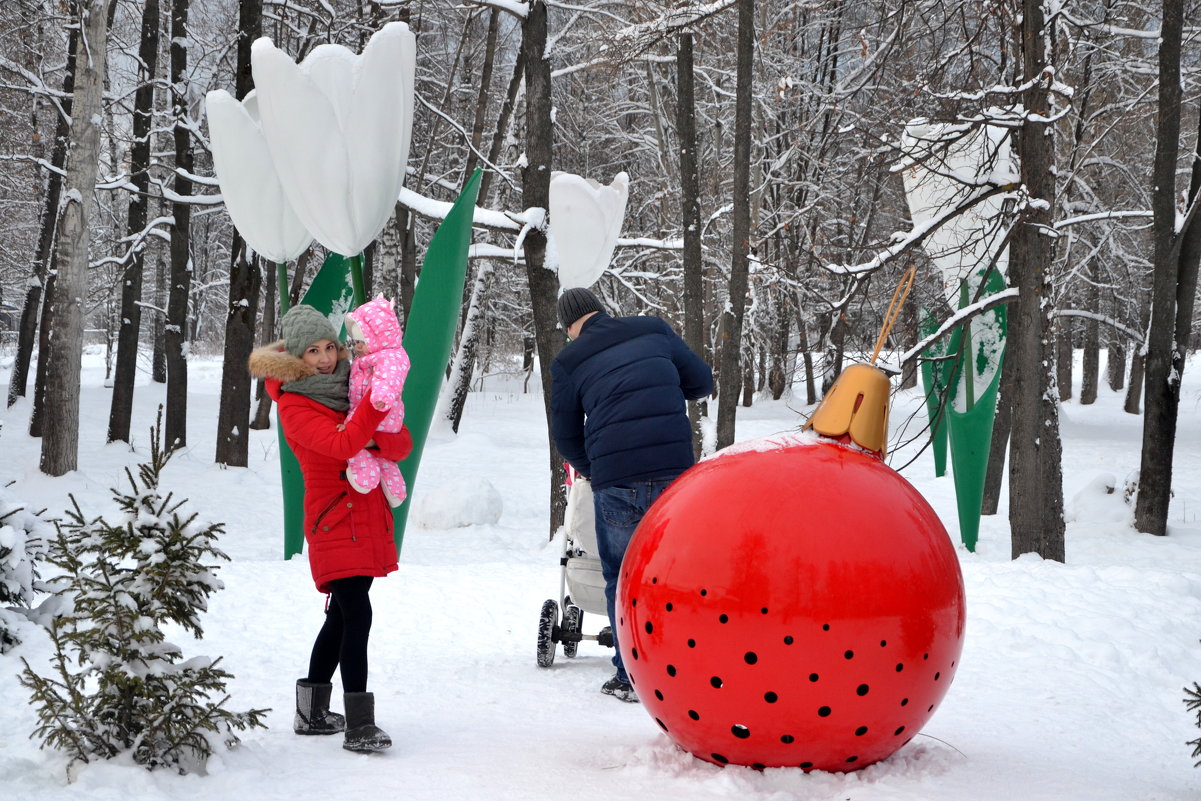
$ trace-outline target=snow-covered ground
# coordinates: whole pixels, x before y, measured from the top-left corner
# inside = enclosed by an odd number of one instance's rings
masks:
[[[1121,412],[1121,398],[1104,390],[1096,406],[1063,405],[1064,487],[1068,516],[1066,566],[1027,556],[1011,562],[1005,500],[999,516],[984,519],[977,553],[960,552],[968,602],[966,647],[952,688],[924,731],[887,761],[849,775],[713,766],[676,749],[640,705],[625,705],[597,692],[610,671],[606,650],[586,641],[573,661],[559,656],[550,670],[534,664],[539,606],[558,592],[558,545],[547,541],[545,426],[540,397],[498,384],[472,395],[458,437],[436,436],[427,448],[398,573],[375,584],[371,677],[380,722],[397,743],[386,755],[364,756],[344,752],[338,738],[300,738],[291,733],[292,684],[303,672],[325,599],[314,590],[303,558],[283,562],[275,431],[253,432],[248,469],[223,469],[212,464],[221,364],[194,360],[190,372],[189,446],[167,469],[164,485],[190,498],[192,508],[228,527],[221,546],[233,559],[219,571],[227,587],[211,599],[203,642],[176,637],[186,656],[221,656],[232,674],[230,710],[270,706],[269,729],[247,732],[240,747],[211,758],[206,776],[148,772],[124,760],[78,766],[68,775],[66,758],[28,739],[37,717],[16,677],[23,659],[48,672],[48,637],[31,622],[21,626],[24,643],[0,659],[0,794],[6,799],[291,799],[325,797],[388,799],[658,799],[978,801],[1150,801],[1201,798],[1201,777],[1184,742],[1201,735],[1182,703],[1183,688],[1201,677],[1201,363],[1190,364],[1181,406],[1168,538],[1135,534],[1120,494],[1097,489],[1106,474],[1121,482],[1138,467],[1141,419]],[[60,514],[72,492],[88,514],[113,513],[108,491],[145,453],[162,386],[145,384],[137,388],[134,447],[103,444],[110,398],[98,357],[88,356],[83,373],[80,470],[54,480],[38,472],[38,442],[27,437],[28,401],[0,413],[0,491]],[[768,401],[739,411],[739,440],[792,430],[800,420],[794,403]],[[904,470],[959,540],[951,478],[935,479],[929,451]],[[891,419],[898,425],[921,407],[918,393],[897,397]],[[0,386],[8,386],[8,363],[0,360]],[[898,466],[914,455],[904,448],[892,456]]]

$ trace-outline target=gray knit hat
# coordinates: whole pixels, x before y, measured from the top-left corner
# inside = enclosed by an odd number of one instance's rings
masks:
[[[585,315],[591,312],[603,311],[603,307],[597,297],[588,289],[578,287],[565,290],[557,300],[557,314],[564,331]]]
[[[298,304],[290,309],[282,318],[281,329],[287,352],[298,358],[313,343],[322,339],[337,341],[338,335],[327,317],[313,307],[305,304]]]

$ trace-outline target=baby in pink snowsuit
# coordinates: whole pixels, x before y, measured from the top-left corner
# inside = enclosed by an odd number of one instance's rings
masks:
[[[350,416],[370,391],[372,404],[379,410],[390,410],[376,430],[395,434],[401,430],[404,414],[402,391],[411,362],[402,346],[402,332],[391,302],[380,296],[347,314],[344,322],[348,334],[355,342],[349,382]],[[392,507],[400,506],[406,496],[406,486],[398,465],[365,449],[349,459],[346,473],[348,482],[357,492],[366,493],[382,484],[384,494]]]

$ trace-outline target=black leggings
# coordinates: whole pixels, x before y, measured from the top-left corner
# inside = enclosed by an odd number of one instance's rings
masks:
[[[310,660],[308,681],[326,683],[331,681],[335,669],[340,667],[343,692],[365,692],[367,684],[367,648],[372,619],[369,591],[374,578],[367,576],[355,576],[329,581],[331,595],[324,623],[314,643]]]

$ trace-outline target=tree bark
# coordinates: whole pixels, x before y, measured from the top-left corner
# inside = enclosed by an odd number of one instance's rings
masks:
[[[286,265],[275,263],[272,267],[265,289],[262,330],[260,336],[261,342],[272,342],[275,338],[274,333],[276,326],[276,289],[279,285],[280,273],[286,270]],[[265,430],[270,428],[270,411],[272,404],[270,396],[265,390],[265,381],[260,379],[255,382],[255,399],[258,404],[255,415],[250,424],[251,430]]]
[[[165,260],[159,257],[156,264],[155,310],[153,327],[154,333],[154,339],[152,359],[152,380],[156,383],[165,384],[167,380],[165,349],[165,309],[167,301],[167,273]]]
[[[186,340],[192,268],[190,249],[190,205],[185,202],[173,202],[172,207],[174,221],[170,239],[170,284],[164,340],[168,383],[165,422],[165,447],[185,446],[187,437],[187,386],[188,382]],[[188,25],[189,0],[173,0],[170,53],[171,98],[174,121],[173,132],[176,171],[172,188],[177,195],[186,197],[192,193],[192,182],[183,174],[192,172],[192,151],[186,91],[188,83],[186,46]]]
[[[522,31],[522,44],[526,89],[526,135],[525,140],[527,164],[522,170],[523,190],[523,206],[528,209],[548,209],[553,145],[553,133],[550,67],[546,54],[547,32],[547,7],[544,0],[530,0]],[[562,334],[557,329],[556,303],[559,283],[555,273],[545,268],[546,232],[540,228],[528,232],[524,240],[524,255],[534,321],[535,338],[541,376],[549,449],[550,484],[549,489],[549,537],[562,525],[566,504],[564,491],[565,473],[550,433],[551,413],[551,364],[564,343]]]
[[[1006,354],[1002,366],[1001,382],[999,386],[997,408],[994,420],[981,507],[981,515],[996,515],[1003,482],[1004,469],[1008,454],[1009,443],[1012,427],[1012,406],[1014,370],[1014,359]]]
[[[700,190],[697,136],[693,36],[690,32],[680,33],[677,50],[677,126],[679,141],[680,194],[683,235],[683,282],[684,338],[689,347],[703,358],[707,355],[704,338],[704,305],[703,262],[701,236]],[[688,402],[689,416],[692,425],[694,457],[702,456],[703,442],[702,422],[708,413],[706,400]]]
[[[733,443],[735,439],[735,424],[741,374],[740,363],[742,333],[748,278],[750,242],[750,166],[753,78],[754,22],[754,0],[738,0],[737,55],[733,180],[732,238],[733,242],[728,304],[722,314],[720,358],[718,416],[716,430],[716,445],[719,449]]]
[[[450,422],[452,430],[457,434],[461,423],[463,411],[469,392],[474,368],[477,358],[479,340],[482,330],[480,323],[482,317],[484,300],[487,296],[494,270],[490,261],[484,261],[479,265],[464,320],[457,355],[453,362],[449,383],[451,387],[450,406],[446,416]]]
[[[143,233],[148,221],[151,149],[150,135],[152,124],[155,81],[157,77],[160,13],[159,0],[145,0],[141,28],[139,85],[135,93],[133,117],[133,142],[130,155],[130,181],[136,189],[129,202],[127,232],[131,240]],[[145,243],[131,245],[122,281],[121,307],[117,341],[117,353],[107,437],[108,442],[129,440],[141,324],[141,306],[144,266]]]
[[[226,321],[220,402],[216,439],[215,463],[243,467],[247,466],[251,405],[251,378],[245,366],[255,343],[256,323],[262,279],[259,258],[251,255],[241,235],[235,234],[230,275]],[[251,67],[251,46],[262,34],[262,0],[241,0],[239,4],[238,58],[235,88],[237,99],[241,100],[254,89]]]
[[[1029,84],[1023,102],[1029,115],[1020,128],[1019,152],[1021,179],[1035,203],[1025,209],[1016,229],[1010,256],[1010,275],[1021,293],[1011,315],[1007,358],[1015,358],[1010,461],[1010,518],[1013,558],[1029,552],[1060,562],[1065,560],[1062,484],[1062,456],[1058,412],[1059,399],[1052,372],[1045,367],[1053,361],[1049,345],[1055,340],[1049,302],[1053,240],[1043,232],[1050,230],[1055,202],[1055,183],[1052,132],[1045,120],[1052,116],[1046,43],[1048,35],[1042,0],[1022,0],[1023,14],[1020,30],[1023,62],[1023,81]]]
[[[1056,380],[1059,388],[1059,396],[1062,401],[1072,400],[1073,395],[1074,373],[1074,346],[1072,338],[1071,323],[1067,317],[1057,319],[1054,330]]]
[[[52,167],[47,176],[45,201],[42,208],[38,243],[19,323],[17,348],[10,378],[7,405],[12,406],[18,397],[25,396],[34,343],[38,333],[42,298],[49,295],[49,288],[47,284],[58,224],[63,181],[60,171],[65,166],[70,135],[70,119],[75,82],[79,27],[71,26],[69,33],[67,57],[62,89],[64,96],[60,102],[62,113],[57,118],[54,145],[51,156]],[[31,431],[32,435],[39,436],[40,432]]]
[[[1135,528],[1143,533],[1166,535],[1172,483],[1172,468],[1182,376],[1196,290],[1197,261],[1201,256],[1201,229],[1195,208],[1187,229],[1176,232],[1176,172],[1180,141],[1181,113],[1181,57],[1183,18],[1183,0],[1164,0],[1159,52],[1159,86],[1152,202],[1154,221],[1154,268],[1150,322],[1145,361],[1145,406],[1139,486],[1135,508]],[[1201,185],[1201,170],[1194,156],[1189,201],[1195,205]]]
[[[1099,364],[1100,334],[1098,320],[1089,318],[1084,323],[1083,362],[1079,403],[1083,405],[1090,405],[1096,402],[1099,385]],[[1094,258],[1091,262],[1087,294],[1090,309],[1100,309],[1099,281],[1101,281],[1099,260]]]
[[[80,5],[82,35],[76,49],[76,81],[74,89],[65,201],[60,224],[55,285],[48,298],[53,317],[47,349],[41,353],[47,364],[43,415],[45,422],[39,468],[48,475],[59,476],[75,469],[78,463],[79,401],[83,318],[82,300],[85,294],[88,262],[88,226],[98,170],[100,137],[99,125],[106,68],[106,31],[110,0],[93,0]]]

